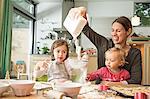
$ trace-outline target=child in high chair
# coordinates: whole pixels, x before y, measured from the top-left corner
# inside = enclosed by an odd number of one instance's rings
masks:
[[[126,80],[130,78],[130,75],[128,71],[124,69],[123,68],[124,64],[126,63],[125,60],[125,53],[122,49],[114,47],[112,48],[111,48],[105,52],[105,60],[106,58],[105,63],[106,67],[102,67],[99,69],[93,72],[88,74],[86,80],[89,81],[93,81],[99,78],[103,81],[101,82],[108,85],[114,84],[117,84],[117,82],[122,82],[122,84],[126,84]],[[113,83],[114,82],[116,83]]]

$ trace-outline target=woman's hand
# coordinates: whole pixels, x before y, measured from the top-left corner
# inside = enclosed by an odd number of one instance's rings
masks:
[[[70,10],[68,16],[69,14],[70,18],[76,19],[80,16],[85,17],[83,18],[87,19],[87,11],[85,7],[76,7],[78,8],[73,8]]]

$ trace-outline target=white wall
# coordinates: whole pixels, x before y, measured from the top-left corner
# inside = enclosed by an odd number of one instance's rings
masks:
[[[148,35],[150,36],[150,27],[134,27],[133,32],[136,32],[134,33],[138,34],[145,36],[149,36]]]
[[[127,1],[129,2],[125,1],[106,1],[108,0],[101,2],[96,1],[98,2],[88,2],[88,12],[90,17],[115,17],[126,15],[128,17],[132,16],[133,14],[132,15],[133,11],[133,1]]]
[[[96,0],[98,1],[91,1],[87,2],[85,1],[81,3],[76,3],[76,6],[83,6],[87,8],[89,17],[89,23],[92,29],[98,33],[106,37],[111,37],[110,33],[111,31],[111,24],[113,20],[119,16],[123,16],[123,15],[128,17],[132,17],[133,13],[133,1],[127,1],[129,2],[123,1],[100,1]],[[83,35],[80,37],[82,38],[81,41],[81,45],[82,45],[84,49],[89,48],[95,48],[95,46],[89,41],[87,37]],[[86,4],[88,5],[85,5]]]
[[[134,1],[138,2],[136,1],[140,2],[140,0],[112,0],[100,0],[102,1],[96,0],[75,0],[75,7],[83,6],[87,8],[89,16],[89,23],[92,28],[98,33],[107,37],[111,37],[110,33],[111,29],[111,24],[114,19],[120,16],[126,16],[129,18],[131,18],[133,16],[133,12],[134,6],[133,7]],[[62,2],[43,2],[38,5],[38,14],[37,31],[37,41],[41,41],[40,38],[45,36],[52,28],[61,28],[62,26],[62,20],[64,19],[62,15],[62,9],[64,13],[64,9],[69,10],[65,8],[62,8],[62,4]],[[85,50],[86,47],[87,48],[96,47],[83,35],[81,35],[81,44]],[[136,32],[138,34],[142,34],[144,35],[149,33],[150,31],[149,27],[134,27],[134,32]],[[50,40],[45,40],[50,46],[52,42],[51,40]],[[43,25],[42,20],[44,18],[45,23]],[[44,30],[44,33],[41,32],[41,30]],[[68,3],[66,6],[68,5],[71,6]],[[142,2],[145,0],[141,1]],[[65,12],[66,14],[66,11]]]
[[[39,3],[37,7],[37,27],[36,34],[37,32],[36,41],[41,43],[38,45],[42,48],[44,46],[48,46],[50,48],[52,43],[53,43],[54,40],[49,39],[43,40],[40,38],[45,38],[50,32],[55,35],[56,34],[53,30],[52,32],[53,28],[61,28],[62,26],[62,2],[41,2],[43,3]]]
[[[106,18],[108,17],[101,17],[97,18],[99,17],[95,18],[91,17],[90,20],[90,25],[93,30],[102,35],[109,38],[111,37],[110,32],[111,34],[111,25],[112,21],[116,18],[110,17]],[[89,48],[95,48],[95,46],[89,41],[87,37],[83,34],[81,37],[82,38],[81,41],[81,45],[82,45],[84,49]]]
[[[97,1],[90,1],[86,2],[87,6],[86,7],[88,11],[89,19],[90,19],[89,21],[91,28],[97,32],[98,33],[106,37],[111,37],[110,33],[111,31],[111,24],[114,19],[120,16],[127,16],[130,20],[133,15],[134,9],[134,1],[138,2],[135,0],[127,0],[129,1],[119,0],[107,1],[103,0],[101,1],[95,0]],[[133,32],[137,32],[135,33],[143,35],[148,35],[149,32],[150,34],[150,28],[148,27],[134,27],[133,30]],[[82,44],[83,48],[91,48],[95,47],[88,39],[88,38],[84,36],[84,33],[82,36],[81,42],[81,46]],[[76,6],[86,6],[83,4],[79,3],[79,5],[76,4]],[[140,2],[140,1],[140,0],[137,1]],[[142,0],[141,1],[141,2],[143,2]]]
[[[73,2],[69,1],[57,2],[58,1],[54,2],[55,1],[51,2],[42,2],[38,4],[37,9],[37,25],[36,34],[37,32],[36,38],[36,42],[40,42],[41,43],[37,46],[40,46],[41,49],[43,46],[46,46],[50,48],[54,40],[50,39],[43,40],[40,38],[44,38],[49,35],[48,34],[48,33],[52,33],[54,35],[58,36],[58,33],[54,32],[53,29],[54,28],[60,28],[64,27],[62,25],[63,21],[65,18],[71,7],[72,9],[73,5]],[[37,47],[36,45],[35,47]],[[57,37],[56,38],[57,40]]]

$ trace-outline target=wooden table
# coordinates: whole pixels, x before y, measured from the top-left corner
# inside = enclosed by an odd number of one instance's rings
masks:
[[[79,90],[82,91],[78,96],[78,98],[76,99],[93,99],[102,97],[100,98],[102,99],[106,99],[104,98],[110,97],[110,93],[112,92],[97,92],[99,91],[95,89],[99,86],[95,85],[88,85],[81,88],[83,89]],[[15,96],[13,92],[4,93],[2,97],[0,97],[0,99],[50,99],[50,96],[44,96],[42,91],[39,91],[37,95],[37,91],[32,91],[30,96],[20,97]],[[112,96],[111,94],[111,98],[116,99],[124,99],[124,98],[119,96],[113,95]],[[83,90],[84,88],[84,92]],[[90,90],[87,90],[88,89]]]
[[[18,97],[13,94],[13,92],[6,93],[5,92],[1,98],[0,96],[0,99],[47,99],[49,98],[45,96],[40,93],[41,94],[36,94],[36,91],[31,92],[31,95],[28,96]]]
[[[100,99],[104,99],[108,98],[113,99],[123,99],[125,98],[117,95],[116,96],[116,92],[111,90],[100,91],[98,88],[98,85],[89,85],[91,86],[87,85],[89,86],[85,86],[81,88],[80,93],[78,96],[78,99],[98,99],[96,98]],[[87,91],[88,90],[90,91]]]
[[[102,91],[98,89],[99,87],[99,85],[89,84],[91,85],[87,85],[83,86],[82,87],[79,94],[77,99],[98,99],[96,98],[104,99],[108,98],[115,99],[123,99],[126,97],[118,96],[118,94],[116,94],[116,91],[110,90]],[[0,96],[0,99],[50,99],[51,95],[51,93],[48,97],[48,93],[46,97],[46,95],[43,95],[43,90],[39,90],[38,94],[37,91],[38,90],[33,90],[35,91],[32,91],[30,96],[20,97],[15,96],[13,92],[11,91],[10,91],[6,93],[5,92],[1,98]],[[119,88],[122,87],[120,88],[125,88],[125,86],[120,86]],[[134,85],[126,85],[126,86],[130,86],[130,87]],[[133,86],[137,86],[137,87],[141,85],[135,85]],[[44,91],[44,93],[47,92],[49,91]],[[145,87],[148,88],[150,89],[149,87]],[[55,93],[54,97],[56,95]],[[51,88],[50,90],[52,90]],[[150,98],[150,95],[149,96]]]
[[[36,82],[34,86],[33,91],[32,90],[31,95],[27,96],[20,97],[16,96],[15,95],[12,89],[13,88],[9,88],[7,92],[4,92],[2,96],[0,96],[0,99],[49,99],[49,98],[43,95],[44,91],[44,90],[51,89],[51,87],[48,82]]]

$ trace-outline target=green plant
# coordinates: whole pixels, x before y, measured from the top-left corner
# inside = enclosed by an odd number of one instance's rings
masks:
[[[42,54],[49,54],[49,50],[50,51],[48,47],[44,47],[40,49],[42,49],[41,52],[42,50]]]
[[[135,14],[141,18],[141,26],[150,26],[150,3],[135,3],[134,8],[134,14]]]

